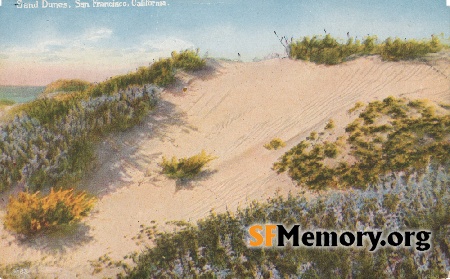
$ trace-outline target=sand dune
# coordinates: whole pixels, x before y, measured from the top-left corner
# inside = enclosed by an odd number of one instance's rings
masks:
[[[350,118],[346,111],[358,101],[380,100],[390,95],[411,98],[425,98],[437,101],[450,101],[449,60],[441,60],[432,64],[407,62],[389,63],[380,61],[378,57],[367,57],[336,66],[326,66],[285,59],[276,59],[251,63],[223,62],[211,62],[215,70],[194,76],[181,75],[179,84],[163,92],[158,108],[141,125],[121,134],[111,136],[100,144],[98,151],[99,159],[97,170],[81,184],[83,188],[100,196],[94,212],[74,236],[54,242],[52,237],[41,237],[31,242],[21,243],[6,231],[0,229],[1,263],[10,263],[27,260],[39,262],[38,267],[42,274],[64,274],[58,278],[73,278],[78,274],[83,278],[100,278],[105,275],[112,276],[115,271],[107,270],[93,276],[88,260],[94,260],[107,252],[113,260],[119,260],[128,253],[140,249],[131,238],[136,235],[141,224],[149,224],[153,219],[160,224],[170,220],[183,220],[192,221],[205,216],[213,209],[218,212],[243,206],[252,200],[265,200],[278,192],[282,194],[304,190],[294,185],[286,175],[277,175],[271,168],[272,164],[286,151],[314,130],[322,130],[328,119],[333,118],[338,129],[346,124]],[[166,178],[159,173],[158,163],[163,156],[192,156],[203,149],[217,156],[200,179],[182,184]],[[276,151],[268,151],[262,146],[276,136],[286,141],[287,147]]]

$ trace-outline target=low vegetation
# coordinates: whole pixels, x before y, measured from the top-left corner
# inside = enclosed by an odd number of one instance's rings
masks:
[[[321,36],[305,37],[289,45],[290,58],[305,60],[321,64],[335,65],[346,61],[352,57],[366,55],[371,55],[378,54],[385,60],[390,61],[409,60],[418,58],[430,53],[435,53],[441,50],[443,46],[437,36],[432,36],[431,40],[407,40],[387,38],[384,42],[379,43],[376,36],[367,36],[362,42],[349,37],[346,43],[342,43],[328,34],[323,37]]]
[[[184,51],[180,53],[176,52],[177,51],[172,52],[171,57],[175,68],[182,69],[186,71],[192,71],[199,70],[206,66],[206,60],[204,59],[199,59],[198,52],[199,54],[199,52],[198,48],[195,52],[193,51]]]
[[[282,140],[278,138],[273,138],[269,143],[264,145],[265,148],[269,150],[276,150],[278,149],[286,146],[286,143]]]
[[[90,96],[96,96],[107,95],[123,90],[132,85],[139,86],[143,86],[147,84],[153,84],[164,87],[174,82],[175,80],[175,73],[177,69],[189,71],[199,70],[206,65],[206,60],[199,57],[198,51],[186,50],[179,53],[172,52],[172,58],[161,59],[155,62],[148,67],[140,67],[136,72],[125,75],[117,76],[113,77],[106,81],[102,82],[95,86],[90,88],[85,93]]]
[[[6,228],[19,234],[30,235],[46,230],[53,230],[63,225],[69,225],[78,222],[87,215],[94,205],[95,199],[87,197],[85,193],[74,194],[73,189],[67,190],[61,190],[56,191],[52,189],[48,195],[43,196],[38,192],[33,194],[25,192],[20,192],[17,198],[11,197],[8,205],[4,223]]]
[[[382,178],[395,173],[403,173],[411,175],[417,172],[421,173],[429,165],[446,166],[450,165],[450,116],[448,110],[437,112],[437,106],[421,101],[409,101],[389,97],[381,101],[371,102],[362,109],[362,105],[358,103],[352,111],[361,110],[358,117],[346,127],[344,135],[333,141],[324,141],[317,137],[317,133],[311,132],[311,136],[301,142],[283,155],[273,168],[279,173],[287,172],[291,178],[300,185],[304,185],[313,190],[323,190],[329,187],[338,188],[346,188],[350,187],[365,189],[371,184],[378,184]]]
[[[319,197],[309,201],[300,196],[278,197],[263,203],[254,202],[248,207],[233,213],[212,214],[195,225],[180,221],[175,231],[152,234],[154,245],[133,257],[135,265],[123,265],[124,273],[118,275],[119,278],[292,278],[445,278],[447,262],[450,258],[450,245],[448,238],[450,223],[450,197],[448,173],[446,169],[429,167],[421,179],[417,178],[403,179],[399,177],[390,178],[365,191],[340,192]],[[431,230],[433,235],[430,241],[432,245],[428,251],[420,252],[414,248],[394,247],[381,247],[374,252],[369,252],[367,247],[362,249],[348,248],[324,249],[302,247],[294,248],[251,248],[247,246],[249,239],[246,228],[252,224],[300,224],[302,231],[318,229],[364,231],[370,230],[395,231],[410,229]],[[399,198],[393,198],[391,194]]]
[[[331,130],[335,128],[335,124],[333,120],[331,118],[327,123],[325,127],[325,130]]]
[[[200,153],[190,157],[177,159],[176,157],[172,157],[170,161],[163,156],[162,161],[160,164],[163,173],[168,177],[174,179],[189,179],[193,178],[199,174],[208,163],[216,158],[210,154],[207,154],[205,150],[202,150]]]
[[[38,279],[42,278],[35,275],[34,274],[36,270],[36,269],[32,267],[32,262],[28,261],[24,261],[22,262],[5,265],[4,264],[0,264],[0,278],[17,279],[28,278]]]
[[[91,83],[78,79],[60,79],[54,82],[53,82],[46,86],[45,90],[43,91],[42,95],[47,95],[51,93],[60,92],[64,93],[71,92],[80,92],[85,90],[90,87]]]
[[[15,102],[11,100],[1,99],[0,100],[0,108],[2,107],[14,105],[15,103]]]
[[[141,122],[144,117],[156,104],[156,95],[159,89],[154,85],[165,86],[174,81],[176,69],[199,69],[205,62],[196,52],[187,50],[168,58],[159,60],[147,67],[141,67],[136,72],[125,75],[113,77],[96,85],[89,86],[86,90],[65,94],[65,98],[43,98],[14,107],[10,112],[11,120],[0,128],[0,192],[4,191],[19,181],[25,182],[28,191],[33,192],[51,187],[74,185],[88,171],[93,167],[95,162],[94,145],[104,134],[114,131],[122,131]],[[77,86],[85,86],[84,82],[66,81],[60,81],[49,87],[57,90],[64,89],[70,90]]]

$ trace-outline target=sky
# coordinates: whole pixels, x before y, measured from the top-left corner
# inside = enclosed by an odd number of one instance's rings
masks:
[[[114,75],[123,74],[150,63],[156,58],[169,56],[172,51],[199,48],[201,56],[237,60],[239,52],[243,61],[251,61],[256,58],[263,58],[273,53],[283,54],[284,49],[275,35],[298,38],[308,35],[324,34],[324,30],[336,37],[346,39],[348,31],[352,37],[362,38],[368,34],[376,34],[381,41],[387,37],[414,38],[430,38],[431,34],[444,33],[447,38],[450,34],[450,7],[446,6],[446,0],[271,0],[176,0],[156,1],[167,5],[138,7],[131,5],[144,0],[78,0],[89,4],[90,8],[75,8],[77,0],[12,0],[0,0],[0,85],[45,85],[59,78],[79,78],[91,81],[100,81]],[[92,5],[96,2],[124,1],[130,6],[115,8],[99,8]],[[45,3],[66,3],[70,9],[43,8]],[[24,8],[25,4],[37,4],[39,8]],[[22,1],[22,8],[17,7],[18,1]]]

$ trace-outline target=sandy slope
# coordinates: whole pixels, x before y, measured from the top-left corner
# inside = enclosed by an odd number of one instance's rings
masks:
[[[255,199],[264,200],[278,192],[300,191],[286,175],[278,175],[271,170],[272,165],[280,155],[314,130],[322,130],[327,120],[333,118],[338,126],[342,127],[350,119],[346,112],[357,101],[367,101],[384,98],[390,95],[450,102],[449,61],[435,63],[434,67],[419,63],[384,63],[374,56],[331,67],[284,59],[276,59],[253,63],[214,62],[215,71],[198,77],[183,75],[183,81],[163,94],[159,106],[142,125],[122,134],[111,136],[99,148],[99,164],[96,172],[83,183],[85,189],[101,196],[94,213],[73,236],[63,238],[39,237],[32,241],[20,242],[7,232],[0,228],[0,263],[9,263],[27,260],[38,261],[35,265],[44,277],[75,278],[78,273],[80,278],[100,278],[104,275],[113,276],[114,270],[91,275],[92,269],[88,262],[108,252],[111,259],[119,260],[128,253],[140,249],[131,238],[137,234],[140,225],[156,220],[159,224],[176,219],[193,220],[206,216],[211,209],[218,211],[235,208]],[[219,157],[210,164],[209,171],[196,181],[181,185],[160,175],[157,164],[163,156],[191,156],[203,149]],[[279,136],[287,142],[287,147],[277,151],[268,151],[262,145]],[[181,87],[188,87],[184,94]]]

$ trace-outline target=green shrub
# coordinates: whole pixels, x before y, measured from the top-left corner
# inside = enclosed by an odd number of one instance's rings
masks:
[[[437,36],[433,36],[430,41],[402,40],[398,38],[394,39],[390,38],[386,39],[383,44],[380,45],[380,49],[379,53],[384,60],[393,61],[406,60],[415,59],[423,56],[428,53],[435,53],[441,50],[442,46]]]
[[[299,59],[312,62],[319,64],[335,65],[345,61],[354,55],[368,55],[379,54],[385,60],[394,61],[414,59],[425,55],[429,53],[434,53],[440,51],[443,47],[437,36],[433,36],[431,40],[425,40],[419,41],[413,40],[387,39],[381,44],[377,43],[377,36],[367,36],[364,40],[362,44],[358,40],[354,41],[353,38],[349,38],[346,43],[341,43],[329,34],[324,37],[320,36],[304,37],[300,40],[293,42],[289,45],[290,51],[290,57],[294,59]]]
[[[143,86],[147,84],[154,84],[160,86],[166,86],[175,81],[175,70],[172,59],[167,58],[165,59],[161,59],[153,63],[148,67],[140,67],[136,72],[113,77],[107,80],[89,88],[84,94],[85,95],[94,97],[116,93],[120,90],[124,90],[131,86]]]
[[[273,138],[269,143],[264,145],[265,148],[269,150],[276,150],[278,149],[286,146],[286,143],[282,140],[278,138]]]
[[[292,58],[304,60],[313,62],[321,64],[327,64],[332,65],[336,64],[341,63],[344,57],[343,54],[344,53],[343,49],[344,45],[339,44],[336,39],[327,34],[324,38],[319,37],[315,36],[310,39],[309,37],[305,37],[300,41],[290,44],[290,55]],[[352,46],[345,45],[347,53]]]
[[[94,96],[109,95],[133,85],[142,86],[146,84],[154,84],[160,86],[167,86],[175,81],[175,72],[177,69],[188,70],[198,70],[202,68],[206,65],[206,61],[198,56],[198,53],[191,50],[185,50],[179,53],[172,51],[172,57],[170,58],[161,59],[153,63],[148,67],[141,67],[135,72],[124,75],[112,77],[112,78],[88,89],[86,93],[89,96]]]
[[[69,79],[71,80],[64,79],[60,79],[47,85],[43,93],[41,94],[45,95],[56,92],[66,92],[83,91],[87,89],[91,84],[89,82],[77,79]]]
[[[364,39],[363,44],[364,48],[363,49],[363,53],[366,54],[371,54],[376,53],[377,41],[377,36],[368,36]]]
[[[178,53],[174,51],[171,56],[172,58],[173,64],[175,68],[182,69],[188,71],[193,71],[198,70],[202,68],[206,65],[206,63],[205,59],[201,59],[198,54],[199,52],[198,48],[195,52],[191,50],[186,50],[180,53]]]
[[[312,131],[307,139],[312,140],[317,140],[318,138],[318,133],[315,131],[313,131],[313,133]]]
[[[73,189],[67,190],[62,190],[54,191],[53,187],[47,196],[41,196],[39,192],[32,194],[25,192],[20,192],[17,198],[11,197],[10,198],[4,223],[6,228],[20,234],[31,235],[43,230],[51,230],[57,228],[62,225],[67,225],[75,223],[79,221],[86,216],[93,207],[95,200],[94,198],[87,198],[85,193],[74,194]]]
[[[390,193],[383,195],[383,207],[387,209],[390,213],[396,211],[400,201],[400,199],[397,195]]]
[[[0,99],[0,107],[6,106],[10,106],[15,104],[15,101],[3,99]]]
[[[325,128],[325,130],[330,130],[335,128],[335,124],[333,120],[331,118],[326,125]]]
[[[344,137],[333,142],[322,142],[315,132],[283,155],[274,165],[274,169],[279,173],[287,171],[290,177],[299,184],[303,184],[312,189],[325,189],[329,187],[352,187],[365,189],[369,185],[377,184],[381,177],[395,173],[402,172],[408,175],[422,172],[430,163],[447,166],[450,162],[450,154],[444,150],[450,148],[448,138],[450,134],[450,115],[437,113],[435,107],[428,105],[422,101],[409,101],[389,97],[381,101],[374,101],[365,106],[357,118],[345,128],[345,135],[346,143],[343,143]],[[340,155],[340,150],[347,150],[347,152]],[[363,106],[358,103],[355,107]]]
[[[354,107],[353,107],[347,111],[350,114],[363,107],[364,107],[364,103],[363,103],[359,101],[355,103]]]
[[[68,114],[70,109],[76,106],[78,100],[72,99],[62,101],[51,98],[41,98],[33,101],[29,103],[22,104],[19,108],[21,111],[26,113],[29,117],[37,119],[42,125],[47,125],[57,121],[61,119]]]
[[[174,179],[189,179],[194,177],[200,173],[205,165],[216,158],[216,157],[206,153],[203,149],[200,153],[191,157],[178,159],[174,156],[170,161],[163,156],[162,162],[159,164],[162,168],[162,172],[168,177]]]

